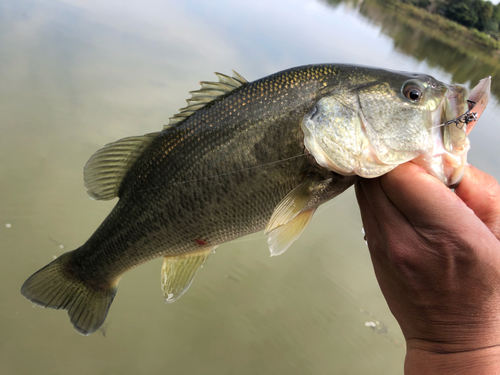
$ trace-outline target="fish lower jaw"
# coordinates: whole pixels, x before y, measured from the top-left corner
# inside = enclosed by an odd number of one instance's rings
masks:
[[[446,185],[451,187],[457,185],[461,180],[464,172],[468,149],[471,147],[467,138],[462,142],[453,144],[453,152],[451,152],[445,147],[443,138],[442,127],[444,123],[443,117],[446,112],[444,101],[435,112],[432,113],[432,126],[430,129],[430,146],[427,151],[411,161],[420,166],[430,174],[438,179]],[[457,109],[457,103],[453,103],[454,97],[449,97],[451,104],[453,114]]]

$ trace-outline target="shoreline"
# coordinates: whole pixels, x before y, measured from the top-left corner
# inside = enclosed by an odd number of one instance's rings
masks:
[[[473,48],[487,55],[491,58],[500,58],[500,42],[492,38],[484,33],[472,28],[468,28],[453,21],[436,14],[434,14],[409,4],[402,3],[396,0],[367,0],[376,2],[390,9],[398,12],[397,16],[416,18],[412,21],[418,21],[427,28],[427,33],[444,41],[448,44],[460,50],[464,50],[464,47]],[[437,35],[442,32],[446,35]],[[452,32],[453,38],[449,36]]]

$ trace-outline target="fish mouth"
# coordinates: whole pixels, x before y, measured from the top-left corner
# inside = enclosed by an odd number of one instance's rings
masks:
[[[449,86],[446,96],[437,109],[433,112],[430,131],[432,142],[432,147],[428,152],[412,160],[412,162],[422,167],[429,173],[437,178],[451,188],[458,186],[463,176],[467,162],[467,153],[470,148],[468,135],[482,114],[489,100],[491,81],[491,77],[484,78],[475,86],[466,100],[467,90],[461,86]]]

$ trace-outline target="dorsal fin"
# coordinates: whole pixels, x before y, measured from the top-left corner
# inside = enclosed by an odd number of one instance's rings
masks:
[[[233,70],[233,76],[230,77],[221,73],[215,73],[219,79],[219,82],[212,82],[204,81],[200,82],[201,88],[200,90],[190,92],[191,98],[186,100],[188,105],[180,110],[180,112],[171,117],[168,125],[164,125],[164,129],[174,126],[181,122],[203,107],[221,97],[225,96],[236,89],[246,85],[249,82],[239,74]]]
[[[123,179],[128,171],[151,142],[158,136],[159,132],[147,134],[142,136],[128,137],[106,145],[91,156],[84,168],[84,183],[88,194],[92,199],[101,200],[109,200],[116,197],[121,183]]]

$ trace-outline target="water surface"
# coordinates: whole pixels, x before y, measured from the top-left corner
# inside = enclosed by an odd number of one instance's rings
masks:
[[[478,77],[498,74],[495,68],[461,52],[445,49],[426,34],[411,31],[408,26],[378,9],[306,0],[251,1],[91,1],[21,0],[0,2],[0,291],[2,300],[0,312],[0,374],[134,374],[276,374],[401,374],[404,355],[403,337],[378,288],[361,231],[361,221],[352,190],[320,208],[301,238],[284,255],[270,259],[265,236],[257,234],[220,246],[216,254],[211,256],[186,295],[174,304],[164,305],[160,287],[160,259],[130,271],[122,281],[103,329],[90,337],[77,335],[64,312],[35,308],[18,293],[25,279],[56,256],[80,246],[98,226],[115,203],[90,201],[83,186],[83,166],[91,155],[103,145],[123,137],[158,131],[185,102],[189,91],[198,89],[199,80],[215,80],[214,71],[230,73],[233,68],[250,81],[296,65],[327,62],[350,63],[433,74],[439,80],[475,85]],[[471,136],[470,162],[499,178],[500,110],[495,96]]]

